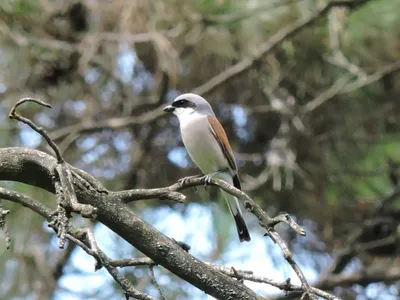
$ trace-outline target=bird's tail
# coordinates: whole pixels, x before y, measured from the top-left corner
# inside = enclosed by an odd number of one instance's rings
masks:
[[[251,240],[249,232],[241,211],[238,199],[234,196],[224,191],[222,191],[222,193],[228,205],[230,211],[235,221],[237,230],[239,236],[240,242],[246,241],[250,241]],[[229,174],[228,176],[217,176],[221,179],[225,181],[230,184],[234,184],[232,178]]]

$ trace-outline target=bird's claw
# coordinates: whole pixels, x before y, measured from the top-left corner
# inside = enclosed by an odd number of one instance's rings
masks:
[[[210,185],[211,185],[212,175],[213,174],[209,174],[205,176],[204,186],[206,187]]]
[[[213,177],[218,174],[222,172],[223,171],[218,171],[205,175],[205,180],[204,184],[205,188],[206,186],[210,186],[212,182],[211,182]]]
[[[185,178],[178,179],[178,181],[177,182],[181,185],[183,186],[183,184],[184,186],[187,180],[186,176]]]
[[[198,178],[203,176],[203,174],[199,174],[197,175],[186,177],[180,179],[179,178],[177,182],[181,185],[183,186],[184,185],[189,181],[192,179]]]

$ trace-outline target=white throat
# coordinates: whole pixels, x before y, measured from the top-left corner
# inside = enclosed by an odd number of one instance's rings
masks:
[[[188,107],[184,108],[178,107],[180,108],[176,108],[173,112],[178,118],[181,127],[187,125],[187,123],[204,116],[192,108]]]

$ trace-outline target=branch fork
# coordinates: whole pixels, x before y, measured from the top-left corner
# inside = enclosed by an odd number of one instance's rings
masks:
[[[37,99],[28,97],[20,100],[13,106],[9,114],[9,119],[14,119],[28,125],[29,126],[43,137],[54,152],[57,160],[57,165],[52,176],[54,185],[56,190],[57,202],[57,208],[53,215],[53,219],[49,225],[58,227],[58,235],[60,239],[59,246],[60,248],[64,248],[65,240],[65,235],[68,230],[69,220],[71,217],[71,212],[77,213],[86,218],[96,218],[97,208],[90,205],[79,203],[76,196],[73,183],[73,171],[71,171],[71,167],[66,163],[56,143],[51,139],[46,130],[38,126],[31,120],[22,116],[15,111],[21,105],[27,102],[32,102],[51,109],[51,105]],[[82,179],[83,172],[79,172],[82,174],[76,174],[74,177]],[[92,186],[84,180],[81,181],[85,182],[84,187]]]
[[[303,299],[317,299],[300,268],[294,260],[292,254],[286,245],[284,241],[273,227],[282,222],[286,224],[299,235],[304,236],[306,235],[305,230],[299,225],[287,214],[282,214],[272,218],[254,201],[247,194],[222,180],[211,178],[207,176],[200,177],[194,176],[179,181],[178,183],[182,189],[186,187],[204,184],[214,185],[244,201],[244,207],[250,212],[257,217],[262,227],[266,229],[266,233],[272,240],[275,243],[281,248],[285,258],[297,275],[301,282],[304,292]]]
[[[53,150],[57,160],[55,167],[51,169],[52,182],[54,187],[57,201],[57,209],[53,212],[46,212],[46,217],[60,238],[59,247],[63,248],[67,238],[82,247],[87,253],[96,259],[95,271],[104,266],[112,277],[120,284],[126,295],[140,299],[153,300],[151,296],[138,292],[126,278],[117,271],[118,261],[113,261],[98,247],[91,228],[77,229],[70,223],[71,213],[77,213],[87,218],[97,218],[98,208],[88,204],[79,203],[76,193],[74,188],[101,194],[107,194],[107,201],[117,200],[123,203],[127,203],[131,201],[146,199],[167,199],[182,202],[186,200],[186,196],[180,192],[184,189],[204,185],[214,185],[242,200],[246,209],[258,218],[261,226],[267,230],[267,235],[281,248],[285,258],[296,273],[302,284],[298,290],[303,292],[303,298],[316,299],[316,290],[310,287],[303,274],[285,243],[273,227],[280,223],[285,223],[298,234],[303,236],[307,233],[287,214],[282,214],[272,218],[262,210],[260,206],[247,195],[224,181],[207,176],[194,176],[183,178],[171,186],[157,189],[141,189],[109,193],[99,182],[88,174],[67,164],[61,155],[58,146],[53,142],[44,129],[39,127],[30,120],[16,113],[16,108],[26,102],[33,102],[46,107],[52,107],[48,104],[33,98],[24,98],[17,102],[10,112],[9,117],[22,122],[28,125],[45,139]],[[145,264],[149,265],[153,282],[157,285],[152,267],[157,263],[149,258],[141,261],[128,261],[133,265]],[[246,280],[246,274],[231,267],[229,276],[236,278],[240,281]],[[176,244],[187,252],[190,248],[188,245],[175,241]],[[174,248],[173,244],[169,245],[167,240],[164,241],[166,249]],[[8,211],[0,210],[1,214],[0,222],[8,212]],[[289,281],[284,284],[289,290],[289,285],[293,288]],[[162,298],[161,289],[157,286]],[[100,209],[102,204],[96,204]]]

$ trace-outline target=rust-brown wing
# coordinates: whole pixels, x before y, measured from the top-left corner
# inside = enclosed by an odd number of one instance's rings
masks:
[[[224,154],[224,155],[228,161],[229,165],[236,173],[233,177],[233,182],[235,187],[241,190],[241,186],[240,181],[237,174],[237,167],[233,153],[225,131],[219,121],[213,116],[207,116],[210,126],[211,132],[213,133],[217,140]]]

